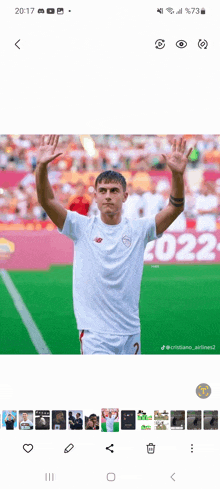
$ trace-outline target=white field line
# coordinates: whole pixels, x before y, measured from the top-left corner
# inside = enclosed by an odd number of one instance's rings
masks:
[[[8,273],[5,269],[0,269],[0,274],[5,285],[22,320],[24,325],[25,326],[33,344],[39,354],[51,354],[51,353],[44,340],[25,304],[24,303],[22,298],[15,286]]]

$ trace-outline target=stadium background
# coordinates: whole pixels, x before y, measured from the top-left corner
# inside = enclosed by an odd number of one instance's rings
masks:
[[[194,147],[185,175],[186,199],[185,224],[178,229],[164,233],[165,239],[148,245],[145,252],[145,262],[141,290],[140,307],[142,354],[220,354],[219,314],[220,230],[220,135],[185,135],[188,147]],[[29,312],[49,351],[54,354],[80,354],[78,336],[72,306],[72,261],[73,243],[59,233],[37,201],[35,181],[36,153],[40,136],[26,135],[1,135],[0,140],[0,252],[1,331],[0,354],[26,354],[45,353],[33,342],[5,284],[4,271],[8,274]],[[153,186],[165,205],[170,191],[171,173],[164,164],[160,154],[169,154],[174,136],[113,135],[79,136],[61,136],[59,147],[63,154],[51,163],[49,170],[49,178],[58,199],[66,207],[89,216],[98,212],[93,200],[94,182],[99,172],[111,169],[122,172],[128,184],[129,194],[133,196],[134,208],[130,205],[128,212],[138,212],[140,218],[148,213],[147,202],[150,207]],[[201,192],[205,181],[210,197],[215,195],[218,202],[216,217],[216,230],[206,233],[196,231],[197,214],[195,203]],[[173,347],[189,345],[192,349],[178,349]],[[215,345],[215,349],[202,348]],[[186,244],[188,252],[182,250]]]

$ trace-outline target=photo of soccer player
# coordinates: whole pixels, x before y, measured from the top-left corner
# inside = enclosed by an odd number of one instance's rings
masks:
[[[164,410],[165,411],[154,411],[154,429],[159,430],[168,430],[169,428],[169,414],[168,412]]]
[[[46,410],[39,410],[35,411],[35,429],[38,430],[49,430],[50,428],[50,411]]]
[[[141,431],[150,430],[152,429],[153,422],[153,419],[152,414],[151,414],[145,410],[146,411],[140,410],[138,410],[137,413],[137,425],[136,425],[138,430],[143,430]]]
[[[56,410],[58,411],[52,411],[52,429],[55,430],[66,430],[66,411],[60,411]]]
[[[88,430],[99,430],[99,416],[98,416],[94,413],[93,413],[88,416],[85,416],[85,429]]]
[[[171,415],[170,413],[171,418],[170,421],[172,430],[184,430],[185,428],[185,411],[171,411]]]
[[[0,354],[111,354],[115,355],[152,354],[220,354],[219,327],[212,329],[212,340],[208,334],[207,325],[216,322],[216,304],[215,295],[220,259],[220,158],[220,135],[142,135],[106,134],[90,135],[63,134],[59,137],[54,135],[0,135],[0,171],[1,178],[0,201],[0,223],[3,233],[0,239],[1,278],[2,294],[14,291],[19,294],[19,301],[13,301],[9,322],[6,300],[2,302],[2,312],[5,319],[5,341],[0,343]],[[19,341],[9,332],[17,327],[17,314],[19,314],[19,336],[24,335],[25,341]],[[27,316],[32,316],[32,327],[36,334],[29,335]],[[199,278],[209,272],[209,287]],[[187,315],[182,314],[183,304],[188,304]],[[41,292],[46,286],[48,296],[41,298]],[[59,324],[55,319],[62,308]]]
[[[101,411],[101,431],[104,432],[119,432],[119,409],[117,408],[103,408]]]
[[[68,412],[68,428],[72,430],[82,430],[83,428],[83,411],[81,410],[72,410]]]
[[[201,430],[201,412],[200,410],[196,411],[190,410],[191,411],[187,411],[187,430]]]
[[[73,286],[74,308],[81,345],[81,354],[141,354],[140,333],[140,321],[138,311],[143,264],[144,250],[148,242],[161,237],[163,233],[174,221],[184,209],[184,183],[183,176],[192,148],[186,150],[186,141],[182,138],[173,142],[171,155],[162,154],[162,158],[172,173],[171,195],[168,205],[153,217],[134,220],[122,217],[122,206],[129,196],[126,187],[126,181],[123,175],[114,171],[104,171],[96,178],[94,197],[102,218],[94,216],[92,219],[81,215],[74,211],[66,210],[56,199],[48,179],[47,166],[62,154],[58,148],[59,136],[52,135],[48,137],[42,136],[37,154],[36,185],[39,202],[54,224],[58,227],[58,231],[74,241],[75,247],[73,274]]]
[[[7,411],[6,410],[2,412],[2,427],[6,429],[7,430],[14,430],[17,426],[17,411],[13,410]]]
[[[203,414],[204,422],[204,430],[218,430],[218,410],[212,411],[205,410]]]
[[[33,430],[34,425],[33,422],[33,411],[29,411],[25,410],[27,411],[19,411],[19,429],[22,430]]]

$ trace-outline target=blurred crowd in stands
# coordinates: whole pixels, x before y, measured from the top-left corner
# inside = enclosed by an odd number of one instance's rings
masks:
[[[74,172],[97,171],[102,171],[114,169],[135,171],[139,170],[143,171],[153,169],[165,169],[165,165],[161,154],[165,154],[170,152],[172,143],[175,136],[143,135],[95,135],[90,137],[73,135],[60,136],[59,149],[63,154],[52,163],[54,169],[59,170],[70,170]],[[8,135],[2,135],[0,138],[0,170],[30,171],[34,170],[36,166],[36,156],[37,148],[39,144],[40,136],[34,135],[22,135],[18,136]],[[211,165],[212,169],[220,170],[220,135],[183,135],[187,140],[187,146],[194,148],[190,158],[189,164],[193,167],[197,167],[200,165]]]
[[[161,170],[166,170],[161,154],[168,154],[171,150],[174,136],[100,135],[95,136],[60,136],[59,151],[63,151],[62,155],[49,165],[49,177],[55,194],[59,201],[67,208],[88,216],[99,215],[99,211],[94,199],[94,185],[96,175],[91,173],[108,170],[122,171],[127,181],[128,198],[123,207],[123,215],[130,218],[147,217],[154,215],[168,204],[170,192],[170,181],[163,177],[159,178]],[[36,154],[40,136],[8,136],[0,136],[0,222],[20,222],[24,220],[48,220],[46,213],[38,203],[35,182]],[[186,219],[196,219],[196,230],[212,231],[216,229],[216,220],[219,215],[220,193],[220,178],[206,182],[202,178],[199,185],[190,185],[186,179],[185,192],[185,210],[172,225],[169,229],[178,232],[186,230]],[[185,136],[187,140],[187,147],[194,147],[187,167],[194,173],[198,170],[202,171],[207,169],[216,172],[220,170],[220,136]],[[7,171],[14,172],[25,172],[24,176],[15,186],[1,184],[1,176]],[[146,176],[145,184],[135,178],[137,172]],[[151,176],[152,170],[158,170],[158,175],[157,179]]]

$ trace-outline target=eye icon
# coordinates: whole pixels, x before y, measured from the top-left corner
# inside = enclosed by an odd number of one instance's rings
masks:
[[[179,40],[176,42],[176,46],[181,49],[185,48],[187,46],[187,42],[184,40]]]

